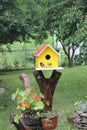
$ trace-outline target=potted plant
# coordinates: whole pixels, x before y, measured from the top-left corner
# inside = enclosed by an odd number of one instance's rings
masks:
[[[73,123],[74,117],[75,116],[69,115],[71,116],[67,116],[67,119],[68,123]]]
[[[43,129],[44,130],[52,130],[56,128],[57,126],[58,118],[58,114],[53,108],[52,111],[44,111],[41,115],[41,125]]]
[[[18,120],[22,120],[25,124],[26,125],[38,125],[40,122],[40,112],[43,110],[44,106],[43,101],[42,103],[41,98],[43,98],[43,96],[40,92],[39,96],[35,91],[34,87],[30,88],[32,87],[30,87],[24,90],[17,89],[15,93],[12,94],[12,98],[15,102],[16,101],[17,105],[16,109],[17,108],[21,113],[15,115],[14,117],[14,121],[17,123],[20,121]]]

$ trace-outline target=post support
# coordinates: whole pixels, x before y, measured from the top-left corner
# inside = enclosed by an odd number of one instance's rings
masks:
[[[53,70],[52,74],[50,78],[45,78],[41,70],[38,71],[37,69],[35,72],[34,70],[34,75],[39,86],[40,91],[44,96],[44,98],[42,100],[45,106],[44,107],[45,110],[51,110],[52,108],[52,103],[54,91],[56,87],[58,80],[60,79],[61,73],[56,71],[57,70]],[[49,106],[48,104],[49,102]]]

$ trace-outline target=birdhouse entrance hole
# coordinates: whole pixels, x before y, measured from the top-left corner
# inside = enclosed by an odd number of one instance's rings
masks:
[[[48,60],[52,57],[48,54],[46,56],[47,61]]]

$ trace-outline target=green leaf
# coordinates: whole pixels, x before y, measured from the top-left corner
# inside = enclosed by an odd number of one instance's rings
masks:
[[[24,111],[26,108],[27,107],[23,106],[20,108]]]
[[[36,110],[41,109],[45,108],[44,107],[44,105],[42,101],[40,101],[36,103],[36,107],[35,108]]]
[[[18,125],[19,121],[19,115],[17,114],[18,115],[14,116],[14,123],[15,121]]]
[[[44,96],[41,92],[40,94],[40,97],[43,98],[44,98]]]
[[[14,101],[16,97],[16,94],[14,92],[11,97]]]

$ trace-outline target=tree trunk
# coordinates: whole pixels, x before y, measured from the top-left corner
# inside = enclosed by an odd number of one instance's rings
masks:
[[[60,79],[61,73],[56,71],[57,70],[53,70],[53,72],[50,78],[45,78],[41,70],[37,71],[35,71],[34,74],[35,77],[37,82],[38,82],[39,88],[41,92],[44,96],[44,98],[42,100],[45,105],[44,109],[47,110],[51,110],[52,108],[52,102],[54,91],[56,87],[58,80]],[[46,103],[49,102],[49,105]]]
[[[70,55],[68,55],[68,59],[69,67],[73,67],[73,57],[70,57]]]

